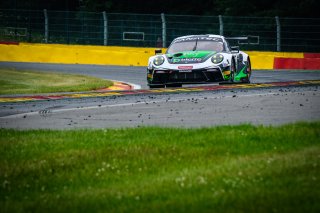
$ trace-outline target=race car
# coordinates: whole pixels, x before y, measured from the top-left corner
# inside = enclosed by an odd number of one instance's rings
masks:
[[[192,35],[180,37],[173,40],[165,54],[162,54],[161,50],[155,50],[156,55],[149,58],[147,70],[147,80],[150,88],[173,87],[180,87],[184,84],[193,84],[219,82],[228,82],[232,83],[237,82],[250,83],[251,69],[250,59],[249,55],[239,50],[239,47],[230,47],[227,40],[224,36],[208,34],[210,35]]]

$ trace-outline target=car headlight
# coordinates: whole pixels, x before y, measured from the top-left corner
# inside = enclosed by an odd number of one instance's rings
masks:
[[[211,59],[212,63],[217,64],[221,63],[222,62],[224,58],[222,54],[215,54]]]
[[[159,66],[163,64],[165,59],[164,58],[163,56],[157,56],[153,61],[154,65]]]

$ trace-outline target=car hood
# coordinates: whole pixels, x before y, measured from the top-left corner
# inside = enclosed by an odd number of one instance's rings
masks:
[[[172,54],[165,54],[165,55],[167,59],[170,64],[184,64],[197,63],[201,63],[205,61],[216,53],[215,51],[185,51],[183,52],[179,52]]]

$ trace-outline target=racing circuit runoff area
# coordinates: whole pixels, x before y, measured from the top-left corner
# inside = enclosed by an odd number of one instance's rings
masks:
[[[0,128],[37,129],[103,128],[115,128],[149,126],[182,127],[199,127],[219,125],[247,123],[269,125],[276,125],[301,121],[313,121],[320,120],[320,96],[319,92],[320,80],[320,71],[307,69],[320,67],[318,54],[256,52],[248,52],[251,58],[253,71],[251,78],[251,84],[243,84],[221,85],[217,84],[205,85],[191,85],[180,88],[154,89],[148,90],[146,76],[146,66],[143,66],[149,56],[154,54],[154,48],[136,48],[80,46],[76,45],[52,45],[30,44],[8,45],[0,44],[0,51],[4,53],[0,57],[0,67],[19,69],[82,74],[129,83],[140,90],[120,91],[106,91],[75,93],[28,95],[0,96]],[[89,54],[96,54],[96,57],[83,57]],[[114,60],[110,55],[117,56]],[[53,54],[48,55],[48,51]]]

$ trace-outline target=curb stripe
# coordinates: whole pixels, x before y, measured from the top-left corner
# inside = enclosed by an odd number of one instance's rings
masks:
[[[132,86],[126,83],[122,82],[113,81],[113,86],[109,86],[111,87],[95,90],[98,92],[108,91],[121,90],[131,90],[133,89]]]
[[[243,84],[221,85],[203,86],[184,88],[180,88],[160,89],[142,90],[120,91],[110,91],[96,92],[73,94],[52,95],[44,96],[38,96],[40,95],[32,96],[8,97],[0,97],[0,102],[4,103],[9,102],[16,102],[39,101],[48,100],[67,99],[97,97],[123,96],[128,95],[148,94],[167,93],[183,93],[190,92],[213,91],[221,90],[240,89],[250,89],[261,88],[282,87],[291,86],[314,85],[320,85],[320,80],[307,80],[303,81],[278,82],[267,83],[255,84]]]

